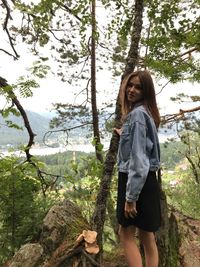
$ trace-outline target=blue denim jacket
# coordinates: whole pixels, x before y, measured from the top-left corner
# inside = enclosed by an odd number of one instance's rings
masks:
[[[156,171],[160,166],[160,151],[159,142],[156,127],[153,118],[149,114],[144,106],[140,104],[140,105],[135,107],[128,115],[122,127],[122,132],[120,138],[118,154],[118,168],[119,172],[123,172],[128,174],[128,178],[126,192],[126,200],[131,202],[132,201],[137,201],[140,193],[143,187],[147,177],[149,171]]]

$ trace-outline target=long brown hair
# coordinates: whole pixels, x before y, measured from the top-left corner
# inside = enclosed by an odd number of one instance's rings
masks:
[[[121,111],[123,117],[127,115],[131,110],[129,101],[128,100],[126,92],[127,86],[131,78],[136,76],[139,78],[143,94],[143,98],[142,98],[141,102],[146,108],[153,118],[157,128],[159,127],[160,121],[160,116],[156,101],[156,99],[154,85],[152,78],[148,70],[141,71],[140,69],[140,71],[136,71],[126,76],[123,80],[121,84],[120,93]]]

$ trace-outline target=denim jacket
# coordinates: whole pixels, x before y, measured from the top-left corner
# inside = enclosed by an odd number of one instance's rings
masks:
[[[126,200],[130,202],[137,201],[140,193],[144,185],[149,171],[156,171],[160,166],[160,151],[159,142],[156,127],[153,118],[149,114],[144,106],[140,104],[133,109],[128,115],[122,127],[122,132],[120,138],[118,154],[118,168],[119,172],[123,172],[128,174],[128,178],[126,190]]]

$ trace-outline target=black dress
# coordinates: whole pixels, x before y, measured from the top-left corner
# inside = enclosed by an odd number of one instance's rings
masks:
[[[152,232],[157,231],[161,224],[161,219],[160,196],[160,192],[156,174],[155,172],[149,172],[148,176],[142,190],[136,203],[137,215],[135,218],[126,218],[124,214],[125,201],[126,189],[126,185],[128,177],[128,174],[119,172],[118,185],[117,208],[117,216],[118,222],[121,226],[126,227],[133,225],[145,231]]]

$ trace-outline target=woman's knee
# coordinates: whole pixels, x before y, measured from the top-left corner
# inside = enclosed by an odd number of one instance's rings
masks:
[[[136,228],[133,226],[123,227],[120,225],[118,232],[119,236],[121,241],[131,240],[135,238]]]
[[[149,232],[139,229],[139,237],[140,241],[144,246],[147,245],[149,246],[150,245],[155,243],[156,242],[155,240],[155,236],[153,232]]]

